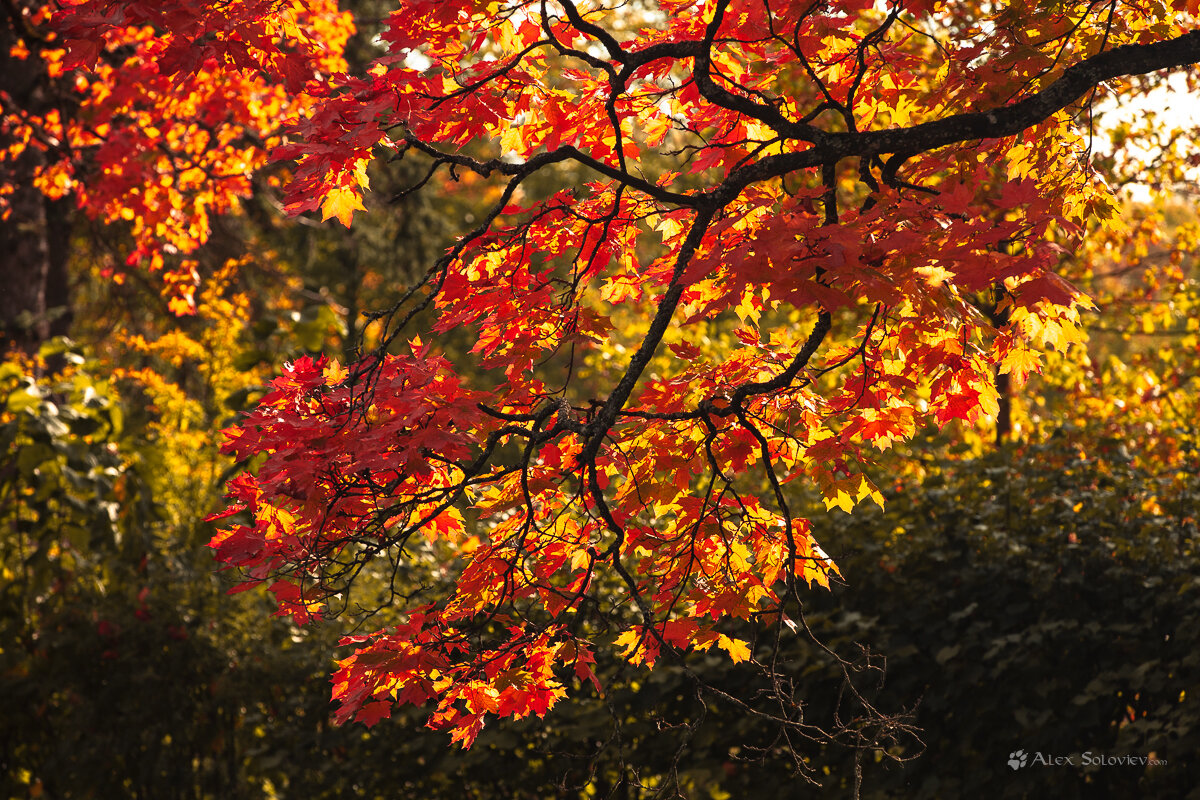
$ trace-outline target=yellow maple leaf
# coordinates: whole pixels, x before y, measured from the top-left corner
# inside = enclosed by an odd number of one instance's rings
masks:
[[[726,651],[735,663],[740,663],[749,659],[750,655],[750,650],[748,646],[745,642],[731,638],[721,633],[718,638],[717,643],[718,647]]]
[[[855,504],[854,496],[840,487],[833,496],[827,496],[822,499],[828,511],[836,506],[840,508],[847,513],[851,513]]]
[[[634,629],[628,629],[617,636],[613,643],[617,647],[623,648],[622,656],[629,658],[634,654],[638,647],[640,640],[640,636],[638,631]]]
[[[1002,374],[1010,374],[1019,383],[1024,382],[1030,372],[1036,370],[1041,359],[1037,352],[1018,346],[1011,349],[1002,359],[999,369]]]
[[[338,360],[333,359],[324,367],[323,374],[327,386],[335,386],[340,383],[347,377],[349,373],[347,368],[340,364]]]
[[[587,550],[581,549],[576,551],[571,555],[570,564],[572,571],[578,571],[587,567],[591,560],[590,554]]]
[[[360,195],[352,189],[345,187],[338,187],[329,191],[322,203],[322,221],[327,220],[334,215],[345,227],[350,228],[354,210],[366,210]]]

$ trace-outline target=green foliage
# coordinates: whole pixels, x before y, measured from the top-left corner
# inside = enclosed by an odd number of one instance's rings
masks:
[[[62,339],[43,345],[41,357],[64,362],[64,369],[51,380],[38,380],[22,363],[0,363],[0,394],[3,404],[0,431],[6,459],[0,472],[0,525],[4,526],[5,611],[15,611],[93,564],[90,554],[100,549],[132,555],[137,544],[128,536],[137,517],[152,513],[146,504],[136,502],[140,482],[118,452],[126,417],[106,383],[80,368],[84,358]]]
[[[1136,464],[1122,442],[1108,441],[1087,452],[1064,431],[1047,443],[1022,454],[1002,452],[961,464],[928,480],[922,490],[895,494],[885,512],[832,520],[826,536],[851,585],[837,592],[809,619],[818,633],[836,646],[865,641],[887,656],[887,682],[876,701],[913,704],[926,746],[924,755],[904,767],[868,776],[866,797],[1006,796],[1019,797],[1189,796],[1200,776],[1192,755],[1200,749],[1200,706],[1194,690],[1200,680],[1200,582],[1197,578],[1197,508],[1200,495],[1194,452],[1189,478],[1155,474]],[[1082,753],[1152,755],[1169,763],[1158,767],[1027,768],[1014,773],[1005,761],[1017,749],[1063,756]]]
[[[0,423],[7,454],[1,471],[4,586],[0,638],[4,796],[25,796],[36,786],[52,797],[393,797],[540,798],[554,796],[648,797],[673,778],[690,797],[793,797],[798,792],[844,797],[855,780],[852,750],[813,745],[792,763],[776,734],[743,708],[697,695],[689,669],[716,687],[747,689],[754,671],[709,653],[647,673],[613,658],[596,664],[607,691],[603,697],[583,687],[546,717],[488,726],[470,753],[448,749],[443,736],[423,729],[423,712],[408,709],[371,730],[330,725],[327,679],[334,630],[260,623],[268,601],[254,591],[228,596],[200,546],[207,532],[176,530],[165,522],[138,465],[150,443],[128,420],[139,420],[78,352],[60,342],[45,350],[65,367],[48,378],[15,361],[0,366],[6,410]],[[1190,471],[1154,474],[1119,441],[1089,442],[1082,431],[1063,431],[1041,447],[996,453],[931,472],[922,488],[893,492],[886,510],[826,515],[819,533],[841,565],[849,585],[812,597],[805,618],[817,637],[862,668],[854,683],[885,713],[912,707],[925,746],[911,738],[898,755],[912,760],[885,768],[865,759],[863,793],[867,798],[981,795],[1012,797],[1186,796],[1200,780],[1189,756],[1200,749],[1200,649],[1196,453],[1186,453]],[[857,712],[839,664],[801,635],[782,654],[811,719]],[[1008,768],[1008,754],[1017,749],[1054,755],[1150,755],[1168,761],[1160,767]],[[860,644],[887,658],[886,681],[861,657]],[[807,784],[798,769],[826,785],[823,792]]]

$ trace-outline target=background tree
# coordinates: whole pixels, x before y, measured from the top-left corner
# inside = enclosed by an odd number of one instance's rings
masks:
[[[1000,408],[994,377],[1037,369],[1037,349],[1082,341],[1078,318],[1090,304],[1055,273],[1088,279],[1069,254],[1117,237],[1117,205],[1088,165],[1086,129],[1078,127],[1103,82],[1196,60],[1196,34],[1185,34],[1188,11],[1079,6],[1050,12],[855,3],[806,8],[648,6],[639,19],[590,5],[407,5],[391,15],[381,38],[391,50],[364,71],[341,74],[333,63],[314,69],[314,41],[339,36],[346,20],[319,8],[263,16],[257,3],[224,5],[220,14],[171,4],[73,3],[55,20],[88,95],[62,128],[84,120],[60,153],[32,134],[47,124],[36,108],[7,114],[9,127],[44,148],[37,186],[52,195],[68,186],[92,214],[129,223],[113,253],[125,248],[131,264],[95,264],[136,282],[138,259],[173,276],[167,281],[170,309],[196,309],[194,335],[173,339],[141,336],[126,325],[120,347],[144,363],[122,368],[130,392],[154,405],[137,428],[156,432],[128,456],[96,462],[102,473],[145,459],[165,530],[206,506],[219,468],[208,447],[221,396],[255,397],[254,377],[229,370],[272,360],[267,341],[320,350],[326,320],[229,328],[234,340],[202,331],[216,320],[188,289],[202,272],[223,281],[254,275],[258,259],[229,260],[230,241],[303,263],[303,249],[318,255],[301,271],[314,310],[336,295],[355,332],[354,297],[366,285],[329,262],[366,251],[359,240],[295,236],[275,222],[268,194],[254,198],[236,237],[215,242],[209,210],[235,211],[263,162],[255,135],[271,137],[284,107],[299,111],[291,143],[279,155],[301,157],[287,205],[349,222],[362,190],[390,178],[369,166],[378,149],[416,161],[418,185],[447,174],[492,205],[424,276],[403,276],[402,299],[361,330],[365,359],[350,365],[299,358],[235,434],[229,449],[259,471],[234,479],[235,524],[213,540],[219,556],[268,586],[298,622],[340,610],[371,611],[381,629],[343,642],[352,650],[337,677],[338,716],[372,724],[394,711],[470,744],[487,716],[545,715],[572,687],[579,700],[558,727],[508,725],[478,748],[518,748],[535,757],[520,781],[505,782],[515,797],[535,786],[636,794],[648,787],[768,789],[796,770],[820,779],[819,758],[840,769],[834,788],[853,787],[865,753],[905,758],[918,752],[902,721],[878,709],[903,707],[914,699],[875,693],[870,654],[813,668],[833,683],[813,684],[789,667],[824,654],[813,623],[819,601],[801,584],[837,582],[837,569],[815,541],[820,509],[882,498],[889,452],[919,432],[964,421],[982,426]],[[193,87],[204,97],[213,69],[248,91],[201,104],[238,118],[240,104],[264,94],[278,99],[228,177],[219,168],[193,175],[196,186],[178,184],[187,163],[229,163],[230,150],[195,152],[190,107],[175,89]],[[64,614],[25,611],[30,639],[62,632],[58,653],[86,642],[82,592],[60,596]],[[1014,408],[1014,432],[1052,425],[1055,395],[1079,390],[1069,358],[1043,377],[1045,410]],[[15,364],[9,413],[44,415],[51,384]],[[235,288],[217,289],[208,308],[236,310],[235,319],[287,320],[291,310],[268,311]],[[29,526],[41,456],[27,455],[6,519]],[[211,779],[226,782],[243,769],[267,793],[296,775],[230,750],[238,762]],[[80,544],[39,532],[33,554],[74,574]],[[165,469],[199,455],[198,493],[186,498],[164,486]],[[436,770],[414,784],[432,791],[486,791]],[[123,489],[95,488],[93,510],[132,508]],[[17,454],[44,437],[22,416],[11,417]],[[127,116],[141,121],[129,151],[110,151]],[[159,143],[147,127],[147,106],[177,127]],[[737,745],[696,725],[705,717],[730,721]],[[1186,399],[1186,391],[1142,394],[1148,410]],[[848,765],[803,737],[852,746]],[[278,659],[286,674],[310,674],[320,661]],[[81,431],[64,448],[116,443]],[[898,471],[936,476],[935,455]],[[214,346],[246,360],[203,364]],[[37,53],[50,66],[64,56],[45,40]],[[144,598],[130,591],[125,609],[137,620]],[[138,81],[162,88],[164,101],[135,90]],[[770,761],[771,769],[741,770],[742,758]],[[403,752],[431,763],[424,740]],[[150,777],[118,779],[154,794]],[[1189,292],[1182,254],[1176,289]],[[846,571],[853,547],[833,550]],[[29,676],[41,655],[14,668]]]

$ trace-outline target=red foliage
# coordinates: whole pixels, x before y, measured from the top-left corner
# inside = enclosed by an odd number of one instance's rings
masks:
[[[229,433],[227,452],[257,468],[229,483],[234,523],[212,539],[219,560],[272,589],[283,612],[307,621],[344,597],[372,563],[394,564],[421,546],[447,559],[438,595],[403,609],[391,627],[357,638],[334,679],[339,718],[377,724],[396,703],[433,703],[433,724],[469,746],[488,716],[544,715],[574,680],[601,688],[591,667],[596,647],[613,647],[644,665],[717,646],[737,661],[754,660],[766,643],[731,637],[737,619],[754,637],[768,626],[787,636],[806,587],[837,576],[784,484],[795,480],[844,510],[877,493],[863,465],[925,424],[980,420],[996,412],[995,370],[1027,372],[1030,339],[1054,329],[1065,342],[1086,300],[1053,273],[1090,218],[1111,214],[1111,197],[1087,170],[1075,103],[1107,79],[1192,63],[1200,34],[1187,32],[1194,9],[1123,5],[1094,8],[849,1],[822,4],[660,0],[640,22],[595,4],[405,0],[387,19],[386,52],[364,75],[348,76],[320,47],[349,29],[329,4],[88,1],[65,5],[55,23],[79,72],[88,118],[59,134],[94,154],[100,170],[75,191],[94,215],[132,220],[142,255],[166,242],[182,253],[204,239],[207,213],[231,209],[266,150],[297,162],[285,201],[291,213],[320,211],[348,225],[361,202],[365,164],[379,151],[490,181],[498,199],[477,227],[463,235],[389,318],[380,351],[349,367],[304,357],[289,368],[254,412]],[[398,356],[401,329],[432,307],[434,336],[470,330],[483,374],[471,389],[456,365],[417,338]],[[561,180],[563,165],[588,172],[588,180],[541,197],[528,179]],[[273,125],[285,113],[295,116],[286,144]]]

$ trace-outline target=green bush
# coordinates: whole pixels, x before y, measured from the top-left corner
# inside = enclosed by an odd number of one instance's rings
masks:
[[[4,539],[0,629],[0,795],[67,798],[394,797],[466,798],[649,797],[668,785],[693,798],[847,796],[855,782],[856,750],[780,736],[779,728],[697,689],[687,670],[664,662],[651,673],[614,661],[598,664],[606,693],[579,687],[545,718],[492,724],[465,754],[422,726],[424,711],[406,708],[371,730],[330,725],[328,654],[343,622],[304,631],[268,617],[268,601],[255,591],[228,596],[203,545],[209,531],[169,531],[138,471],[142,442],[125,420],[137,418],[65,348],[71,378],[35,378],[15,363],[0,366],[5,406],[0,429],[7,456],[0,470]],[[917,487],[895,492],[884,512],[870,507],[818,516],[816,535],[841,565],[847,585],[809,593],[804,616],[816,637],[859,666],[886,661],[885,681],[870,667],[854,675],[867,700],[885,714],[910,709],[922,742],[901,734],[890,755],[860,751],[864,798],[1199,796],[1200,576],[1197,563],[1200,469],[1158,476],[1138,467],[1119,442],[1102,442],[1086,453],[1065,434],[1043,446],[954,464]],[[845,692],[842,668],[801,634],[785,642],[780,661],[810,724],[855,719],[857,702]],[[716,654],[695,654],[687,664],[705,683],[747,695],[761,675]],[[1082,754],[1164,758],[1162,766],[1082,765]],[[1011,752],[1075,758],[1075,766],[1008,766]]]
[[[1200,507],[1200,473],[1156,475],[1136,468],[1121,443],[1104,441],[1088,454],[1065,434],[1018,457],[1006,452],[960,464],[915,490],[892,497],[886,511],[827,518],[819,537],[841,562],[849,584],[816,601],[810,620],[819,634],[844,647],[857,640],[887,657],[887,679],[877,703],[912,705],[926,746],[923,755],[903,766],[869,772],[865,782],[866,797],[1198,797],[1200,736],[1200,579],[1196,509]],[[1151,767],[1083,765],[1082,754],[1153,756],[1168,763]],[[1009,768],[1010,752],[1072,757],[1076,766]],[[806,693],[819,696],[821,685],[811,684]]]

